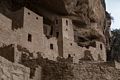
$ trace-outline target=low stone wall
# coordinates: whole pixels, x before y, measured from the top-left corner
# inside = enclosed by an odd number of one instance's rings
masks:
[[[22,65],[15,63],[13,63],[9,61],[2,57],[0,57],[0,80],[30,80],[29,77],[30,72],[29,68],[26,67]]]
[[[119,80],[120,78],[120,70],[119,70],[114,67],[114,63],[109,62],[111,63],[97,62],[83,62],[83,61],[78,64],[66,63],[61,62],[57,63],[58,62],[48,61],[46,60],[40,63],[40,64],[42,67],[42,73],[41,73],[42,75],[41,76],[42,80]]]
[[[73,66],[73,75],[74,73],[73,77],[74,76],[72,80],[119,80],[120,78],[120,71],[114,67],[113,63],[100,63],[96,62],[98,63],[89,62],[91,63],[87,62],[82,62],[82,63],[74,65]]]

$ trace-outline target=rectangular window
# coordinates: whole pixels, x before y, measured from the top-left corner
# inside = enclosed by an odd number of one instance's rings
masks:
[[[101,43],[100,46],[101,51],[103,47]]]
[[[59,35],[59,32],[56,32],[56,36],[58,39]]]
[[[58,24],[58,20],[56,20],[56,24]]]
[[[68,20],[66,20],[66,24],[68,27]]]
[[[54,50],[53,49],[53,44],[50,44],[50,49]]]
[[[31,42],[32,42],[32,35],[30,34],[28,34],[28,41]]]
[[[53,26],[51,26],[50,36],[51,35],[52,37],[53,33]]]

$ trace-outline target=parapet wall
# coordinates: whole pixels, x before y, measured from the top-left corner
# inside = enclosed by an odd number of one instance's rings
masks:
[[[13,63],[9,61],[2,57],[0,57],[0,80],[30,80],[29,77],[30,72],[29,68],[26,67],[19,64]]]

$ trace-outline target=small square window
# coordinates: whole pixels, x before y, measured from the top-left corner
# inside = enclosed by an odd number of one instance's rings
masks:
[[[32,35],[30,34],[28,34],[28,41],[31,42],[32,42]]]
[[[54,50],[53,49],[53,44],[50,44],[50,49]]]
[[[38,17],[35,18],[38,20]]]
[[[70,56],[72,55],[68,54],[68,58],[72,57]]]
[[[30,15],[30,12],[28,12],[28,15]]]
[[[68,31],[68,29],[65,30]]]

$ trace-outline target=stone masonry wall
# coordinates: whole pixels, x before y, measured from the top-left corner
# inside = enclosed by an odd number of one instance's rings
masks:
[[[12,20],[11,20],[2,14],[0,14],[0,46],[3,46],[3,43],[7,45],[10,45],[11,42],[11,45],[14,41],[13,37],[15,37],[11,34],[13,33],[11,29],[12,27]]]
[[[41,72],[42,76],[42,80],[118,80],[120,79],[119,75],[120,77],[120,70],[116,69],[113,64],[114,63],[108,63],[100,62],[102,63],[96,62],[82,62],[78,64],[73,64],[62,62],[63,63],[59,62],[59,63],[51,61],[46,60],[42,63],[38,63],[42,66],[42,74]]]
[[[66,57],[67,59],[68,55],[72,55],[70,56],[74,58],[73,59],[74,63],[78,63],[79,61],[79,59],[83,59],[83,57],[85,61],[85,57],[86,58],[91,61],[106,61],[106,54],[105,45],[103,43],[96,41],[98,42],[95,42],[96,47],[91,47],[85,48],[87,47],[81,47],[79,46],[74,42],[67,39],[64,39],[63,43],[64,42],[63,46],[64,50],[64,55],[63,55],[65,59]],[[89,53],[86,53],[87,50]]]
[[[30,80],[29,77],[30,72],[29,68],[26,67],[19,64],[13,63],[9,61],[2,57],[0,57],[0,80]]]
[[[24,21],[23,26],[21,33],[20,32],[20,36],[21,34],[20,39],[19,38],[17,44],[21,45],[21,46],[25,47],[31,52],[36,52],[41,51],[41,53],[43,49],[44,51],[44,46],[40,46],[43,45],[43,40],[44,42],[43,37],[43,18],[39,16],[33,12],[29,10],[26,8],[21,8],[24,10],[23,23]],[[28,37],[30,34],[30,39],[31,39],[29,42]],[[18,14],[20,14],[19,12]]]
[[[96,62],[98,63],[90,62],[91,63],[87,62],[82,62],[82,63],[75,65],[73,65],[73,69],[74,79],[71,80],[119,80],[120,79],[119,75],[120,71],[116,69],[113,67],[113,63],[108,64],[110,63],[100,63]]]
[[[50,59],[48,60],[52,60],[56,61],[56,58],[59,56],[58,51],[57,38],[53,37],[54,38],[47,39],[45,36],[44,39],[44,44],[45,48],[43,57],[46,58]],[[52,48],[52,49],[51,50],[51,48]]]

